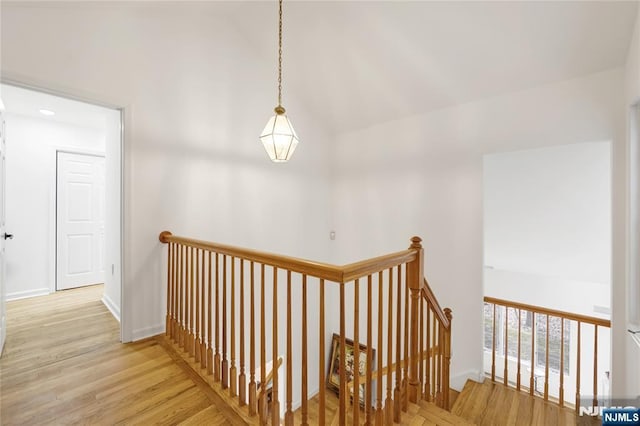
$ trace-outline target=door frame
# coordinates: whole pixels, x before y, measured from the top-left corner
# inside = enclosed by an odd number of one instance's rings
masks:
[[[120,282],[120,339],[122,343],[133,341],[133,334],[131,326],[131,310],[129,306],[129,289],[125,282],[126,270],[125,251],[129,252],[130,243],[127,239],[129,224],[127,219],[130,215],[131,204],[128,198],[130,193],[127,182],[130,182],[131,166],[127,159],[129,155],[131,134],[128,125],[132,118],[132,108],[131,104],[120,99],[112,99],[102,96],[97,97],[94,93],[84,93],[80,90],[73,92],[67,87],[55,88],[47,88],[51,85],[42,81],[30,81],[22,79],[11,78],[6,75],[0,75],[0,83],[90,104],[118,111],[120,124],[119,135],[119,154],[120,206],[119,252],[119,269],[116,274]],[[56,219],[54,215],[50,215],[53,222],[54,228]],[[53,261],[53,277],[55,278],[55,263]],[[50,248],[50,252],[55,253],[55,246]],[[54,230],[53,244],[55,244],[55,232]],[[55,193],[51,196],[55,199]],[[52,283],[55,287],[55,279]]]
[[[55,178],[52,183],[52,187],[50,201],[50,207],[53,213],[49,219],[54,225],[49,227],[50,231],[49,250],[50,254],[49,258],[54,260],[50,266],[50,293],[58,292],[58,276],[57,272],[58,258],[58,209],[58,153],[64,153],[106,158],[106,153],[93,150],[87,150],[83,149],[58,147],[53,148],[55,171]],[[105,264],[105,274],[107,269]]]

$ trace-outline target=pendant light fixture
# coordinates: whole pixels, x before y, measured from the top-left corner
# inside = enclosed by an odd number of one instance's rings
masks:
[[[270,118],[261,135],[260,138],[268,155],[273,162],[286,162],[290,159],[294,152],[299,140],[282,104],[282,37],[283,19],[282,6],[283,0],[279,0],[279,10],[278,61],[278,104],[274,109],[275,115]]]

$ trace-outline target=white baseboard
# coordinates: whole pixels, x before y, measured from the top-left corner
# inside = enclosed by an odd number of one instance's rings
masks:
[[[133,329],[132,336],[132,341],[140,340],[160,334],[165,333],[165,324],[161,324],[153,326],[134,330]]]
[[[103,294],[102,302],[112,314],[119,323],[120,321],[120,310],[118,306],[105,294]]]
[[[48,287],[41,288],[30,290],[15,292],[11,293],[7,293],[7,301],[17,300],[27,298],[39,296],[48,295],[51,293]]]
[[[468,370],[461,373],[451,376],[450,381],[450,387],[459,392],[462,390],[467,380],[473,380],[480,383],[484,382],[484,374],[477,370]]]

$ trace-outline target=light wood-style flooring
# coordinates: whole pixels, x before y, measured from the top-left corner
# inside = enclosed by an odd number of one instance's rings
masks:
[[[119,324],[101,302],[102,286],[93,286],[55,293],[51,295],[9,302],[7,306],[7,338],[4,352],[0,361],[0,425],[90,424],[95,425],[134,424],[174,424],[205,425],[241,424],[203,381],[187,366],[170,358],[157,337],[125,345],[119,342]]]

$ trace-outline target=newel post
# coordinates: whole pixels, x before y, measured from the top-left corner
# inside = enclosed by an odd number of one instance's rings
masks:
[[[407,264],[407,282],[410,292],[410,331],[409,346],[410,350],[409,363],[409,400],[414,403],[417,403],[420,388],[421,387],[418,369],[419,363],[419,342],[418,337],[419,323],[419,314],[420,292],[424,275],[424,253],[421,243],[422,239],[414,235],[410,249],[416,250],[416,258],[411,262]]]

